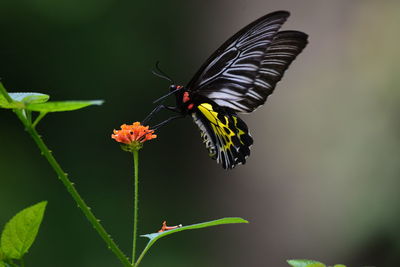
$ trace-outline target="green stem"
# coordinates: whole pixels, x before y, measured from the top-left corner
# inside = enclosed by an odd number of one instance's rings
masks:
[[[0,83],[0,92],[10,104],[11,103],[13,102],[12,98],[9,95],[1,82]]]
[[[139,155],[138,150],[134,150],[133,152],[134,164],[134,213],[133,234],[133,238],[132,259],[132,265],[135,266],[135,258],[136,248],[137,234],[138,214],[138,167]]]
[[[45,144],[40,136],[37,132],[32,126],[23,114],[21,110],[15,109],[14,111],[25,127],[27,132],[31,135],[41,152],[41,154],[45,157],[60,179],[70,194],[86,217],[98,233],[106,243],[108,247],[117,257],[125,267],[132,267],[128,259],[124,253],[120,250],[115,242],[111,238],[99,221],[91,211],[89,206],[85,202],[79,194],[75,188],[73,183],[68,179],[67,174],[63,171],[61,167]],[[4,88],[0,82],[0,91],[11,104],[12,100],[9,96]]]
[[[27,118],[29,124],[32,124],[32,112],[28,110],[24,110],[25,114],[26,114],[26,118]]]
[[[32,126],[34,129],[36,126],[40,121],[47,113],[48,112],[40,112],[40,113],[33,123]]]
[[[21,120],[25,127],[29,126],[29,122],[26,118],[26,117],[21,109],[13,109],[13,110],[19,119]],[[5,98],[9,103],[12,103],[13,101],[11,97],[9,95],[1,82],[0,83],[0,92]]]
[[[134,265],[134,267],[138,267],[141,261],[147,252],[150,248],[155,242],[157,240],[153,239],[149,241],[144,249],[140,255],[138,259]]]
[[[20,263],[21,267],[25,267],[25,262],[24,258],[21,258]]]

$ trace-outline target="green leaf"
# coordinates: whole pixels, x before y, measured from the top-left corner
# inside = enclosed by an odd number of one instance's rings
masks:
[[[338,264],[334,265],[334,267],[346,267],[346,266],[341,264]]]
[[[292,266],[293,267],[324,267],[326,266],[322,263],[317,261],[312,260],[298,259],[293,259],[291,260],[287,260],[288,264]]]
[[[0,267],[6,267],[6,266],[5,262],[1,261],[0,262]]]
[[[47,102],[50,96],[46,94],[31,92],[20,92],[16,93],[9,93],[10,97],[15,101],[18,102],[22,102],[26,104],[42,103]]]
[[[7,108],[24,108],[25,105],[30,104],[44,103],[44,102],[48,101],[49,97],[49,95],[39,93],[31,92],[18,92],[16,93],[9,93],[9,95],[12,99],[15,102],[11,103],[10,103],[6,100],[2,94],[0,94],[0,107]]]
[[[165,231],[160,233],[153,233],[149,234],[141,235],[141,237],[146,237],[150,239],[150,240],[146,246],[142,253],[139,257],[136,263],[136,265],[138,265],[146,253],[149,249],[155,242],[161,238],[181,231],[199,229],[209,227],[226,224],[247,223],[248,223],[248,221],[238,217],[226,217],[228,218],[224,218],[207,222],[206,222],[190,225],[185,226],[170,230]]]
[[[187,230],[190,230],[203,228],[225,224],[243,223],[247,223],[249,222],[241,218],[235,217],[231,217],[229,218],[224,218],[207,222],[206,222],[190,225],[185,226],[170,230],[165,231],[160,233],[153,233],[149,234],[141,235],[141,237],[146,237],[150,239],[150,240],[159,239],[165,236],[175,233]]]
[[[0,243],[4,258],[9,259],[21,259],[26,252],[28,251],[35,239],[39,229],[43,217],[47,202],[44,201],[37,204],[27,208],[23,210],[18,213],[6,224],[4,229],[2,233]]]
[[[90,101],[57,101],[44,103],[32,104],[26,105],[26,109],[33,111],[44,112],[53,112],[70,111],[79,109],[92,105],[100,105],[105,101],[101,100],[92,100]]]

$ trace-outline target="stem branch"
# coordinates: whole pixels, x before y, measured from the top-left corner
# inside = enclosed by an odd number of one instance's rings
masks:
[[[135,267],[139,267],[138,266],[145,255],[150,248],[154,243],[157,240],[151,239],[153,240],[150,240],[138,258],[138,259],[134,265]]]
[[[39,122],[47,113],[48,112],[40,112],[40,113],[33,123],[32,122],[32,126],[34,129]]]

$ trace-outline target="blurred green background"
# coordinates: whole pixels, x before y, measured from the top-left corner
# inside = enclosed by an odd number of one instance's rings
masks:
[[[140,176],[140,234],[159,230],[163,219],[172,224],[187,224],[228,216],[241,216],[251,221],[250,225],[233,225],[178,234],[157,244],[143,261],[142,266],[268,266],[283,267],[287,258],[311,258],[331,264],[340,262],[353,266],[396,266],[400,259],[400,139],[399,112],[400,100],[399,51],[400,1],[348,0],[203,1],[29,0],[0,0],[0,77],[9,91],[37,91],[50,94],[53,100],[105,99],[105,105],[72,112],[48,115],[38,129],[87,202],[125,252],[130,252],[132,215],[131,159],[109,136],[120,124],[143,119],[152,108],[152,100],[167,92],[169,84],[149,73],[158,59],[162,68],[176,80],[184,85],[208,56],[227,38],[246,24],[269,12],[282,9],[291,11],[292,15],[283,28],[301,30],[310,35],[310,43],[290,68],[267,105],[250,115],[242,116],[248,124],[255,141],[248,163],[232,171],[225,171],[208,157],[197,130],[190,118],[172,123],[158,132],[159,138],[148,144],[141,153]],[[55,267],[120,266],[117,261],[85,219],[13,114],[8,111],[0,110],[0,226],[21,209],[42,200],[48,200],[49,204],[39,236],[26,258],[27,266]]]

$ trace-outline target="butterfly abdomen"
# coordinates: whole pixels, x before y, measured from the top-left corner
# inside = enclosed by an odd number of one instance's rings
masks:
[[[211,131],[210,127],[205,122],[197,113],[192,113],[192,117],[195,124],[199,127],[202,140],[205,145],[209,155],[211,158],[216,159],[216,151],[215,140],[214,136]]]

